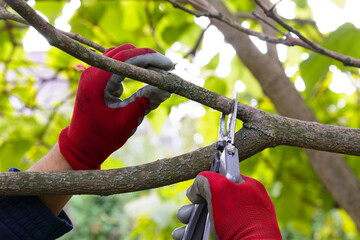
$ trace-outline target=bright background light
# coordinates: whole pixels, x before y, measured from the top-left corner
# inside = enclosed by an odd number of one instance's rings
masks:
[[[50,46],[44,37],[43,37],[31,26],[23,39],[23,47],[26,52],[44,52],[49,50]],[[80,0],[71,0],[70,2],[65,4],[62,12],[62,16],[58,17],[55,21],[55,27],[61,30],[70,32],[71,27],[68,22],[75,12],[80,6],[81,4]],[[33,7],[35,4],[35,0],[28,0],[28,4]],[[41,16],[47,21],[49,22],[46,16],[41,13],[42,12],[36,11]]]

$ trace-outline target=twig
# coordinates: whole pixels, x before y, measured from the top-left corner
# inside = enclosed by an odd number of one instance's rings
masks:
[[[264,12],[267,16],[271,18],[279,24],[290,32],[293,33],[307,45],[303,45],[304,46],[308,45],[311,48],[307,48],[318,53],[329,57],[337,60],[341,62],[346,66],[351,66],[360,68],[360,59],[357,59],[353,57],[341,54],[322,47],[318,44],[314,42],[307,38],[303,35],[296,29],[292,27],[288,24],[280,17],[273,11],[275,5],[269,9],[259,0],[254,0],[257,4]],[[294,40],[295,45],[298,45]]]
[[[150,11],[149,6],[150,2],[148,0],[145,5],[145,11],[148,21],[149,27],[150,25],[151,33],[152,37],[155,43],[158,50],[158,51],[163,52],[163,49],[158,42],[155,34],[155,30],[156,30],[152,20],[151,17],[152,17]]]
[[[283,44],[287,46],[300,46],[310,50],[342,62],[346,66],[351,66],[355,67],[360,68],[360,60],[353,57],[341,54],[324,48],[300,34],[300,32],[290,26],[283,20],[276,15],[271,9],[267,9],[259,0],[254,0],[264,11],[266,15],[272,18],[282,26],[290,32],[294,33],[299,39],[294,37],[289,34],[285,34],[285,39],[281,39],[277,38],[242,27],[239,23],[234,21],[230,18],[226,16],[219,14],[215,14],[208,12],[201,12],[192,10],[187,8],[173,0],[166,0],[169,2],[175,7],[180,9],[193,15],[198,17],[203,16],[215,19],[227,24],[232,27],[240,31],[249,35],[255,36],[262,40],[270,43],[279,44]]]
[[[262,40],[272,43],[277,44],[282,44],[287,45],[291,44],[284,39],[278,38],[271,36],[258,32],[252,30],[244,27],[239,23],[234,21],[226,16],[219,14],[215,14],[208,12],[204,12],[196,11],[189,9],[178,3],[173,0],[166,0],[169,2],[175,7],[180,9],[193,15],[197,17],[199,17],[203,16],[216,19],[223,22],[240,31],[252,36],[255,36]]]
[[[210,23],[205,29],[204,28],[197,40],[194,46],[189,52],[185,54],[183,58],[186,58],[191,55],[195,55],[197,50],[199,47],[204,35],[206,31],[211,25]]]
[[[314,27],[316,27],[316,22],[314,20],[310,19],[307,19],[295,18],[293,19],[284,19],[288,22],[294,22],[299,24],[302,25],[308,24]],[[239,19],[246,19],[253,20],[257,20],[257,16],[256,18],[252,13],[246,12],[237,12],[233,14],[235,15],[234,16]]]
[[[286,36],[286,33],[282,31],[271,23],[266,19],[261,16],[254,11],[253,10],[252,15],[256,18],[263,22],[270,27],[276,31],[280,33],[284,36]]]
[[[91,41],[84,37],[79,34],[67,32],[58,29],[56,30],[67,36],[77,41],[93,48],[97,50],[102,53],[106,51],[106,48],[98,44]],[[29,23],[25,20],[19,16],[16,15],[9,12],[5,9],[4,8],[0,8],[0,19],[5,20],[10,20],[14,21],[27,25],[29,25]]]
[[[251,13],[247,12],[237,12],[234,14],[237,19],[245,19],[256,20],[256,16],[255,18]]]

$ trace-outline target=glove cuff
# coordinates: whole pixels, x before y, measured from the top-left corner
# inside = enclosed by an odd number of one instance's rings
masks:
[[[59,148],[61,153],[74,170],[96,170],[100,169],[100,165],[96,166],[90,166],[84,161],[81,159],[86,159],[86,155],[84,152],[83,155],[80,151],[79,152],[75,146],[75,144],[71,143],[69,136],[69,126],[62,130],[59,136],[59,142],[58,140]]]

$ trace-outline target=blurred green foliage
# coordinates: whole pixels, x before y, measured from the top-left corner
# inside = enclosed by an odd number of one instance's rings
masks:
[[[54,48],[44,53],[25,53],[21,42],[29,29],[13,21],[0,21],[0,134],[0,170],[5,171],[10,167],[17,167],[24,170],[44,155],[57,140],[59,132],[69,124],[78,80],[81,73],[74,67],[81,62]],[[193,49],[203,30],[190,14],[185,13],[164,1],[116,1],[87,0],[82,2],[69,21],[72,31],[104,46],[109,47],[130,42],[139,47],[149,47],[174,58],[176,64],[175,72],[190,81],[198,79],[197,83],[214,92],[231,97],[234,85],[239,79],[247,87],[240,95],[240,101],[272,113],[276,111],[256,80],[238,58],[234,57],[230,62],[231,72],[225,77],[220,77],[216,70],[222,62],[218,44],[211,47],[216,50],[198,72],[194,67],[194,63],[205,48],[205,38],[197,49]],[[242,173],[257,179],[264,184],[273,200],[284,239],[360,239],[354,223],[346,213],[338,207],[330,195],[318,180],[305,155],[300,149],[289,147],[278,147],[274,149],[267,149],[240,164]],[[182,225],[176,219],[176,211],[182,204],[189,203],[184,194],[191,181],[156,189],[107,197],[93,196],[74,196],[66,209],[75,223],[75,229],[61,239],[169,239],[173,229]],[[123,148],[113,154],[103,165],[104,169],[140,164],[190,151],[214,142],[217,138],[219,113],[207,107],[202,107],[178,96],[173,96],[149,115],[142,126]],[[359,85],[352,95],[334,93],[328,88],[333,76],[329,70],[331,64],[343,71],[348,71],[354,80],[354,85],[359,83],[359,73],[357,69],[343,67],[340,63],[298,47],[287,48],[287,57],[283,64],[284,68],[295,67],[296,71],[289,77],[293,81],[301,75],[306,85],[304,97],[322,123],[335,124],[358,128],[360,123],[359,106],[360,93]],[[329,49],[360,58],[359,44],[360,30],[348,23],[327,34],[320,34],[314,26],[292,21],[294,27]],[[34,8],[46,16],[53,25],[60,15],[67,1],[36,1]],[[251,0],[238,1],[226,0],[225,2],[231,11],[251,11],[256,7]],[[312,12],[305,1],[295,0],[298,18],[312,18]],[[124,97],[128,97],[144,84],[126,79]],[[345,156],[354,172],[359,176],[360,170],[358,157]],[[261,29],[257,22],[248,20],[252,28]],[[333,0],[338,6],[343,6],[345,1]],[[189,52],[197,53],[188,55],[187,59],[181,58]],[[301,58],[305,54],[310,54],[307,59]]]

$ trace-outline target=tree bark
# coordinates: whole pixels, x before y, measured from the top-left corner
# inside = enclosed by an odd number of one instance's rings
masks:
[[[13,195],[22,196],[27,195],[62,194],[60,195],[89,194],[108,195],[142,190],[159,187],[194,178],[198,173],[209,169],[216,150],[214,144],[173,158],[159,160],[154,162],[138,166],[110,170],[80,171],[38,172],[22,172],[0,173],[0,195]],[[311,146],[317,146],[323,148],[328,142],[331,149],[331,137],[328,141],[324,141],[324,135],[312,134],[319,132],[326,135],[335,136],[344,132],[344,128],[336,126],[326,126],[327,130],[323,129],[324,125],[315,122],[311,123],[270,114],[259,110],[247,116],[251,121],[244,123],[244,127],[235,134],[235,144],[239,151],[239,160],[242,161],[269,147],[274,147],[285,142],[295,145],[300,144],[301,147]],[[356,142],[360,142],[360,130],[358,131]],[[338,180],[334,177],[334,181]]]
[[[187,180],[192,179],[200,172],[209,170],[216,151],[215,143],[206,147],[195,150],[195,151],[171,158],[158,160],[144,165],[107,170],[77,171],[35,172],[6,172],[0,173],[0,195],[16,196],[35,195],[65,195],[86,194],[107,195],[138,191],[148,189],[160,187]],[[235,134],[235,144],[239,151],[239,160],[242,161],[270,146],[274,145],[272,136],[263,136],[262,131],[248,128],[243,128]]]

